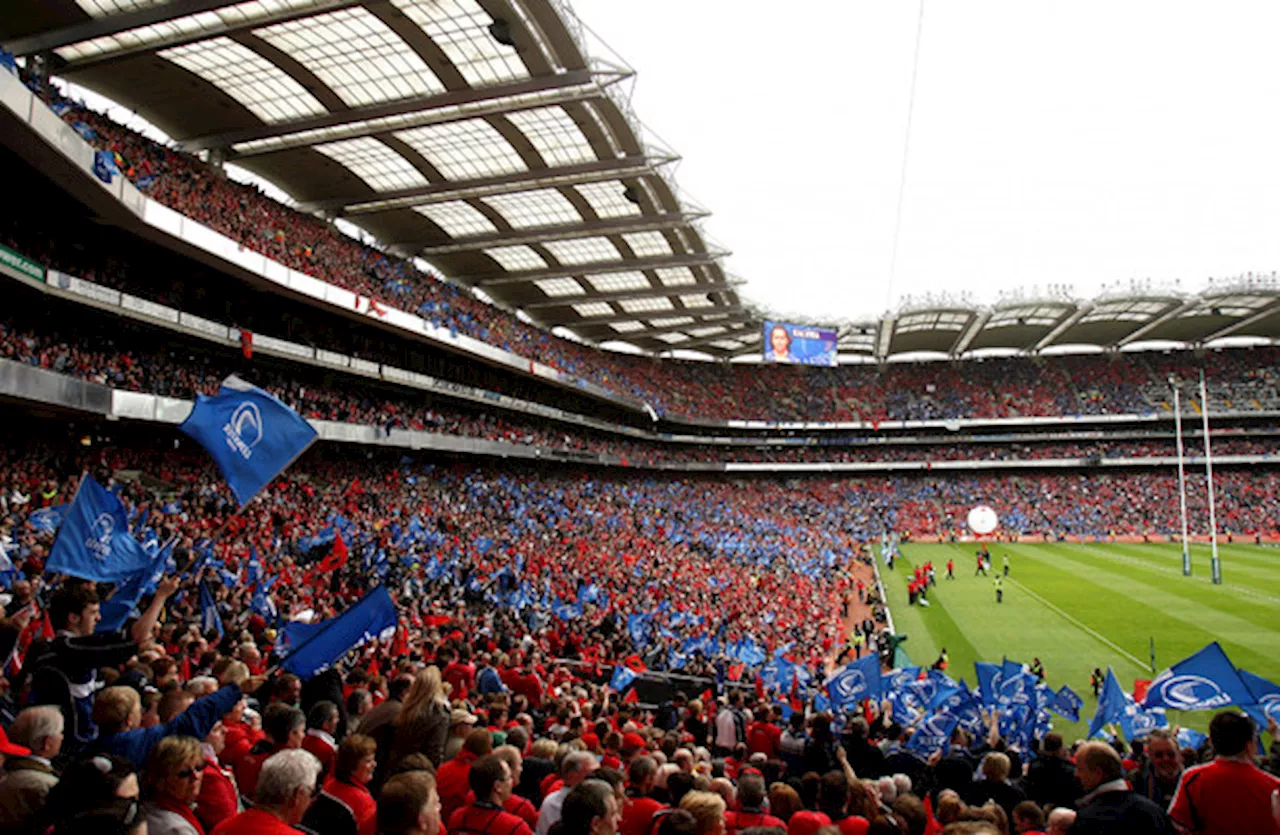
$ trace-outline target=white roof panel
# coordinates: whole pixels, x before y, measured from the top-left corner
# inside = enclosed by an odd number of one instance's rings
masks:
[[[376,139],[369,136],[315,146],[315,150],[335,160],[347,168],[376,190],[383,191],[422,186],[427,184],[425,177],[406,159]]]
[[[541,255],[529,246],[519,245],[518,246],[496,247],[484,250],[485,254],[497,261],[505,270],[527,270],[545,268],[548,264]]]
[[[619,260],[621,256],[617,249],[606,237],[590,237],[556,241],[548,241],[542,245],[563,265],[575,265]]]
[[[529,74],[516,49],[498,43],[488,31],[494,20],[474,0],[392,0],[393,4],[430,37],[451,61],[471,87],[481,87],[528,78]]]
[[[648,231],[626,234],[622,235],[637,257],[668,255],[672,254],[672,248],[664,234],[658,231]]]
[[[485,203],[499,212],[513,228],[519,229],[580,223],[582,219],[572,203],[555,189],[538,189],[483,198]]]
[[[525,171],[527,167],[517,152],[495,128],[483,119],[478,118],[416,128],[394,134],[423,155],[449,180],[459,180],[501,175]]]
[[[452,237],[461,237],[496,232],[497,228],[483,213],[464,201],[448,201],[445,202],[414,207],[414,211],[419,212],[434,222]]]
[[[586,291],[574,278],[555,278],[538,280],[533,283],[549,297],[557,298],[586,295]]]
[[[419,55],[379,18],[364,8],[359,6],[285,22],[255,30],[254,34],[288,54],[313,73],[350,106],[362,106],[443,92],[444,86]]]
[[[623,291],[647,288],[651,286],[649,281],[641,271],[629,271],[628,272],[612,273],[597,275],[586,275],[586,279],[597,292],[604,292]]]
[[[262,56],[230,38],[220,37],[159,51],[157,55],[178,65],[209,82],[243,105],[265,122],[272,123],[326,113],[325,108],[302,85]]]
[[[575,186],[576,190],[585,199],[600,218],[615,218],[641,215],[642,211],[640,206],[624,198],[625,185],[617,180],[612,181],[588,183]]]
[[[568,165],[596,161],[597,157],[586,137],[576,123],[562,107],[544,107],[510,113],[505,117],[522,132],[549,167]]]

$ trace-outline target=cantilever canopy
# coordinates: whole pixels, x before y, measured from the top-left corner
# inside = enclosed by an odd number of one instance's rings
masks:
[[[617,85],[631,70],[587,55],[577,20],[560,0],[13,0],[0,6],[0,39],[15,55],[47,55],[51,72],[133,108],[188,149],[237,164],[275,183],[307,209],[354,221],[401,255],[422,255],[457,282],[480,288],[497,302],[522,309],[539,325],[568,327],[591,341],[622,339],[654,351],[704,335],[709,322],[742,313],[735,286],[696,224],[707,212],[682,200],[668,172],[675,154],[644,138]],[[701,349],[722,355],[734,352],[706,343]]]

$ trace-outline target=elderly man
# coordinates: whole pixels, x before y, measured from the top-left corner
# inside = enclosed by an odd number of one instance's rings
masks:
[[[1124,778],[1124,768],[1120,756],[1108,743],[1090,742],[1082,746],[1076,754],[1076,774],[1087,794],[1080,801],[1076,820],[1071,830],[1072,835],[1173,835],[1173,828],[1163,810],[1145,797],[1131,790]]]
[[[1132,782],[1135,790],[1162,808],[1168,808],[1183,771],[1183,764],[1180,750],[1173,735],[1164,729],[1155,729],[1146,740],[1147,761],[1133,777]]]
[[[564,800],[571,790],[589,777],[598,767],[598,763],[594,755],[584,751],[572,751],[564,757],[561,767],[561,776],[564,783],[563,787],[547,796],[543,801],[539,811],[539,818],[536,835],[546,835],[552,827],[560,821]]]
[[[319,763],[313,755],[300,749],[286,749],[273,755],[263,764],[254,795],[254,808],[242,812],[218,825],[210,835],[298,835],[296,827],[304,817],[318,789],[317,785],[321,772]]]
[[[1045,835],[1067,835],[1074,825],[1076,818],[1076,811],[1065,807],[1053,808],[1049,814],[1045,831]]]
[[[44,807],[48,794],[59,778],[51,762],[61,751],[65,722],[61,710],[55,706],[44,705],[26,708],[16,718],[9,730],[9,738],[12,743],[29,748],[31,752],[30,756],[10,758],[5,761],[6,778],[0,782],[0,832],[36,832],[39,828],[39,813]]]

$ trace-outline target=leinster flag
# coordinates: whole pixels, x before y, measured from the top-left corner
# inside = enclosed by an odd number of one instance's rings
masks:
[[[616,692],[620,693],[633,683],[637,677],[637,674],[625,666],[619,665],[614,668],[609,685],[610,689]]]
[[[233,375],[224,380],[219,393],[214,396],[199,395],[189,417],[180,425],[179,429],[202,445],[214,459],[241,507],[248,503],[267,483],[296,459],[315,439],[318,433],[303,418],[275,397]]]
[[[106,490],[87,474],[82,480],[71,506],[66,514],[45,567],[47,572],[64,574],[97,582],[118,582],[150,569],[152,559],[129,532],[126,510],[118,497]]]
[[[833,709],[838,712],[855,710],[863,699],[879,700],[881,696],[881,676],[879,658],[872,654],[848,664],[826,681],[826,690]]]
[[[1242,681],[1238,672],[1218,643],[1214,642],[1191,656],[1177,663],[1152,681],[1142,705],[1145,709],[1162,708],[1188,711],[1211,710],[1230,705],[1248,706],[1255,702],[1254,697]]]
[[[199,587],[200,621],[200,630],[203,635],[207,635],[211,632],[216,632],[220,641],[225,634],[220,615],[217,610],[216,602],[207,585],[201,580]]]
[[[397,615],[395,605],[385,587],[377,586],[340,616],[315,625],[280,664],[281,669],[295,674],[305,680],[330,667],[351,650],[371,640],[391,637],[397,625]]]

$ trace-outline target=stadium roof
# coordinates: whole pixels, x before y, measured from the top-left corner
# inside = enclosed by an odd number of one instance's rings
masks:
[[[707,212],[682,200],[669,172],[678,157],[644,135],[617,84],[632,75],[629,67],[588,56],[582,30],[565,3],[549,0],[25,0],[0,9],[0,38],[15,55],[49,54],[49,71],[128,106],[190,150],[209,151],[214,160],[230,161],[280,186],[306,209],[349,219],[401,254],[423,256],[453,278],[526,313],[541,326],[566,326],[591,341],[622,339],[657,352],[673,338],[699,339],[714,320],[741,312],[735,286],[696,224]],[[702,350],[725,355],[733,352],[708,344]]]
[[[645,136],[619,87],[630,68],[588,55],[583,30],[563,0],[18,0],[0,5],[0,39],[15,55],[47,55],[50,71],[130,107],[189,149],[207,151],[278,184],[305,208],[356,222],[396,252],[425,257],[451,277],[525,313],[543,327],[564,326],[591,342],[623,341],[655,353],[687,349],[722,358],[760,354],[761,314],[744,303],[697,223],[707,212],[682,200],[669,171],[676,155]],[[984,349],[1035,351],[1068,344],[1117,348],[1145,340],[1200,344],[1225,336],[1280,336],[1280,289],[1274,279],[1225,285],[1196,296],[1141,291],[1084,302],[1065,298],[1028,299],[985,308],[953,303],[914,305],[876,321],[839,325],[840,353],[877,359],[920,352],[957,356]]]

